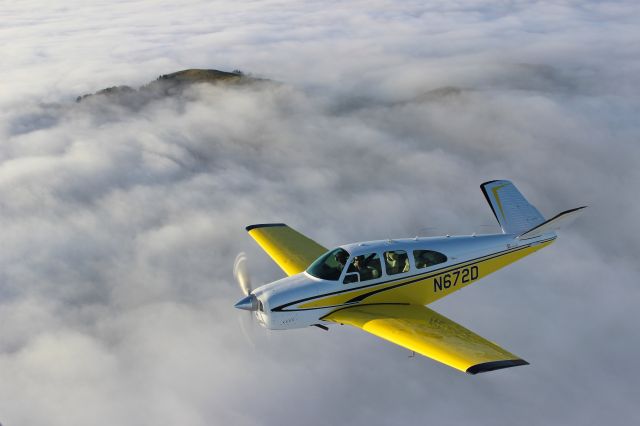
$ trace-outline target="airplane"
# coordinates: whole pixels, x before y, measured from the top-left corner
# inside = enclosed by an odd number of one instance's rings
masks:
[[[234,307],[252,312],[263,327],[273,331],[315,326],[327,331],[331,325],[347,325],[355,327],[466,373],[473,374],[530,364],[524,360],[431,309],[425,306],[471,284],[504,267],[549,245],[557,239],[556,231],[576,218],[586,206],[566,210],[547,220],[526,200],[513,183],[506,180],[494,180],[481,184],[481,189],[502,231],[498,234],[409,238],[359,242],[343,245],[329,250],[283,223],[256,224],[245,227],[249,234],[286,274],[285,278],[251,289],[245,255],[239,254],[234,265],[234,275],[245,296]]]

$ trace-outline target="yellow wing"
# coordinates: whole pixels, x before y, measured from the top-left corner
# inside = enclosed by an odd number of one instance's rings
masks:
[[[370,333],[457,369],[472,374],[510,367],[529,364],[523,360],[447,318],[424,306],[395,304],[380,304],[356,306],[337,310],[324,317],[324,320],[358,327]]]
[[[271,224],[259,224],[246,227],[246,230],[267,253],[284,271],[289,276],[296,274],[305,270],[311,263],[328,250],[324,247],[284,224],[280,223],[275,223]]]

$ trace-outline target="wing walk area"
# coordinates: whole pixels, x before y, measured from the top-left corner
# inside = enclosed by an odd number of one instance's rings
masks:
[[[356,327],[415,352],[467,373],[474,374],[499,369],[529,364],[517,356],[509,352],[440,314],[424,306],[404,304],[371,304],[338,309],[323,318],[323,320]]]

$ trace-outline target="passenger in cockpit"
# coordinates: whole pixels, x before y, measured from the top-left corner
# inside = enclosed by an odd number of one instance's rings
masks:
[[[395,251],[390,251],[385,253],[385,258],[387,270],[387,274],[392,275],[409,271],[409,264],[408,257],[404,251],[397,252]]]
[[[392,275],[397,274],[399,271],[399,265],[397,260],[397,256],[395,252],[390,251],[385,253],[385,258],[386,264],[387,274]]]

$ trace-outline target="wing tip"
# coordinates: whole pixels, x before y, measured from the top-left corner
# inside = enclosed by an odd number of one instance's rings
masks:
[[[582,210],[588,207],[588,205],[584,205],[584,206],[577,207],[572,209],[570,209],[562,213],[570,213],[576,211]]]
[[[508,360],[494,361],[483,363],[477,364],[470,367],[466,370],[467,373],[473,375],[480,373],[501,369],[525,365],[530,365],[527,361],[520,359],[515,359],[513,360]]]
[[[286,224],[282,223],[268,223],[264,224],[257,224],[246,226],[246,231],[248,232],[254,229],[262,228],[267,227],[280,227],[287,226]]]

